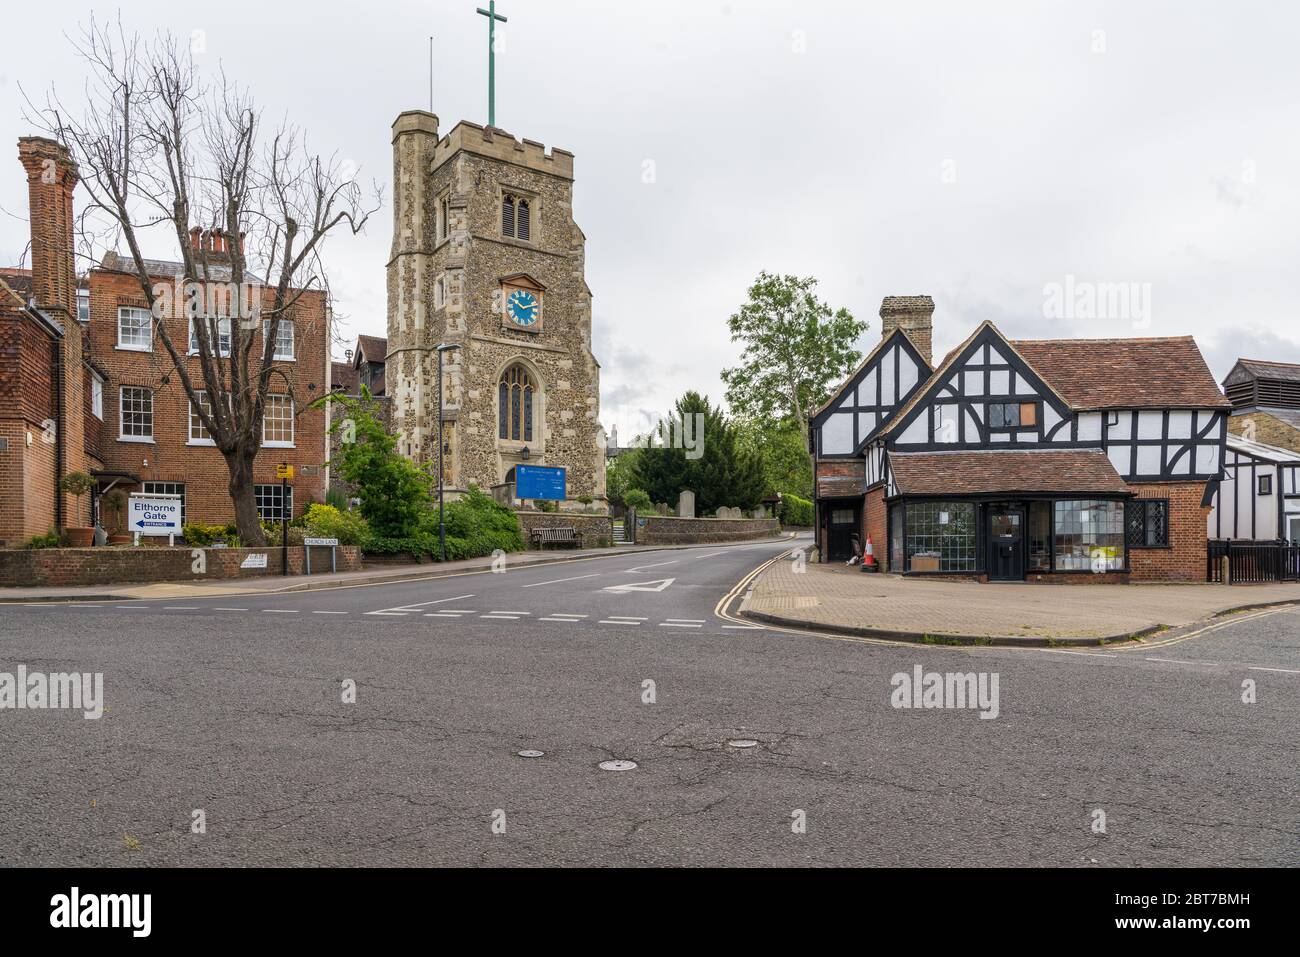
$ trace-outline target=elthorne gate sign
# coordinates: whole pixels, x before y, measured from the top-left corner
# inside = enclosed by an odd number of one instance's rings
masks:
[[[134,494],[130,496],[127,515],[127,530],[137,536],[170,537],[182,534],[183,530],[182,513],[183,505],[181,496],[163,495],[146,495]]]

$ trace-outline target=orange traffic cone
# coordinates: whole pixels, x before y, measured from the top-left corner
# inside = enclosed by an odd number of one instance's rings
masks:
[[[863,569],[874,571],[878,568],[874,556],[874,550],[872,537],[869,532],[867,537],[863,561]]]

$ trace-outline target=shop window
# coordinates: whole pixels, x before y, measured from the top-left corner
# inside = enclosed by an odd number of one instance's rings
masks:
[[[1083,571],[1106,572],[1122,571],[1124,566],[1125,504],[1117,501],[1077,500],[1055,502],[1055,557],[1057,571]]]
[[[957,502],[921,502],[909,504],[906,513],[906,545],[909,571],[971,572],[976,570],[976,552],[975,509],[973,504]]]
[[[1028,570],[1039,572],[1047,572],[1051,570],[1052,545],[1052,523],[1053,519],[1052,504],[1048,502],[1031,502],[1029,506],[1028,521]]]

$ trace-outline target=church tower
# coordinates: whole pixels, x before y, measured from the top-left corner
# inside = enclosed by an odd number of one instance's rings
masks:
[[[462,122],[440,139],[437,117],[421,110],[402,113],[393,125],[394,175],[394,233],[388,272],[388,388],[401,452],[419,462],[437,463],[438,413],[444,422],[444,482],[449,492],[464,491],[472,483],[486,491],[509,480],[516,464],[566,467],[569,509],[584,495],[604,505],[605,487],[599,416],[599,366],[591,351],[592,295],[584,279],[585,238],[572,216],[573,154],[528,140],[517,140],[503,130]],[[445,342],[461,347],[444,354],[442,409],[438,411],[438,345]]]

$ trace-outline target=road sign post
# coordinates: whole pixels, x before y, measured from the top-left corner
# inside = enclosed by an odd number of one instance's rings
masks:
[[[289,573],[288,564],[288,514],[289,510],[288,499],[288,480],[294,477],[294,467],[287,463],[281,463],[277,468],[277,475],[281,480],[281,495],[280,504],[282,531],[282,575],[287,577]]]

